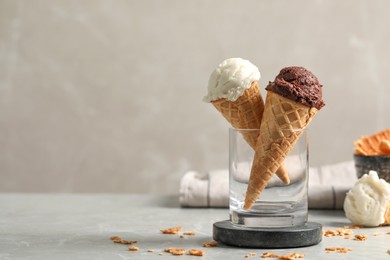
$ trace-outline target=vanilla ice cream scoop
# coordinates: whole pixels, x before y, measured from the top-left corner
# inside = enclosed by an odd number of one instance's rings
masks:
[[[247,60],[240,58],[231,58],[223,61],[212,73],[209,79],[208,88],[208,94],[202,99],[206,102],[210,102],[219,99],[223,98],[231,101],[235,101],[243,94],[245,90],[250,88],[252,82],[260,80],[260,73],[257,67]]]
[[[344,210],[347,218],[355,225],[369,226],[390,225],[390,184],[384,180],[379,178],[376,171],[371,171],[367,174],[364,174],[347,194],[344,203]]]

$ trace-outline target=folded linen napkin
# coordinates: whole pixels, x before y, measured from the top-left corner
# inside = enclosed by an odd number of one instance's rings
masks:
[[[353,160],[332,165],[324,166],[316,168],[309,167],[308,204],[309,208],[315,209],[342,209],[346,193],[357,181],[356,173]],[[193,171],[187,172],[182,178],[180,184],[180,204],[184,207],[229,207],[229,174],[228,170],[214,170],[207,173],[201,173]],[[291,175],[291,180],[295,177]]]

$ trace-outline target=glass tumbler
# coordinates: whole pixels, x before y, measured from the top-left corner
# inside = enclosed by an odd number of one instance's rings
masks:
[[[254,150],[243,137],[255,137],[259,135],[259,129],[237,129],[229,128],[229,204],[230,220],[234,225],[238,225],[242,227],[261,228],[279,228],[303,225],[307,222],[308,206],[308,199],[307,195],[308,191],[308,136],[307,131],[299,129],[294,131],[299,131],[300,137],[289,152],[283,162],[283,164],[289,176],[290,180],[290,184],[284,184],[275,173],[267,184],[267,185],[251,208],[248,211],[243,208],[251,169],[254,156]]]

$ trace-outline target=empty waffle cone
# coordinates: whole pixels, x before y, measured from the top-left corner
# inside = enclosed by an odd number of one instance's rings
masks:
[[[364,136],[362,137],[354,143],[355,147],[355,153],[359,155],[374,156],[386,155],[390,155],[390,129],[387,129],[374,134],[368,137]]]
[[[264,108],[264,103],[257,82],[253,82],[250,88],[247,89],[236,101],[232,101],[225,99],[219,99],[211,102],[216,108],[233,127],[237,129],[259,129],[262,121]],[[258,132],[247,132],[243,131],[242,134],[247,143],[255,150],[258,137]],[[276,173],[279,178],[286,184],[290,183],[287,171],[283,165],[280,166]]]
[[[316,108],[307,106],[282,96],[271,91],[268,91],[265,106],[262,123],[260,129],[260,134],[258,138],[255,152],[255,156],[252,167],[245,199],[244,209],[250,209],[266,186],[268,182],[299,138],[306,127],[318,111]]]

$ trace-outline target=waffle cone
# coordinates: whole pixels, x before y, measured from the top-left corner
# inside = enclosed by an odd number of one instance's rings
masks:
[[[255,151],[255,155],[246,194],[244,209],[249,209],[257,199],[266,186],[268,182],[299,138],[308,124],[318,111],[316,108],[306,106],[302,104],[284,97],[268,90],[262,122],[260,129],[260,134],[258,138]]]
[[[219,99],[211,102],[216,108],[232,126],[233,128],[242,129],[259,129],[261,124],[262,117],[264,109],[264,105],[262,97],[260,93],[258,84],[257,82],[253,82],[250,88],[247,89],[236,101],[232,101],[225,99]],[[258,134],[254,135],[253,134],[243,133],[244,138],[253,149],[255,149],[257,140]]]
[[[359,155],[374,156],[386,155],[390,155],[390,129],[387,129],[374,134],[368,137],[364,136],[363,136],[358,140],[354,143],[355,147],[355,153]]]
[[[251,86],[235,101],[231,101],[226,99],[219,99],[211,102],[216,108],[233,127],[237,129],[260,129],[263,116],[264,104],[259,88],[258,82],[253,82]],[[255,150],[258,137],[258,133],[248,132],[243,131],[242,134],[247,143]],[[276,173],[283,182],[287,184],[290,182],[287,171],[282,164]]]

